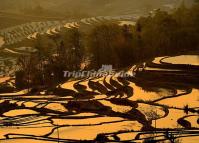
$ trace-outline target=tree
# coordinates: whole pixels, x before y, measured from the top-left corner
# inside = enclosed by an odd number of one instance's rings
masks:
[[[123,47],[125,43],[125,35],[123,30],[119,25],[112,23],[108,23],[106,24],[98,25],[92,29],[92,30],[89,36],[89,51],[92,55],[92,61],[93,67],[98,68],[99,68],[103,65],[113,65],[115,68],[121,66],[121,59],[123,55],[121,53]]]
[[[63,37],[56,40],[57,41],[58,41],[56,50],[56,54],[48,59],[48,63],[49,63],[46,67],[46,72],[50,71],[53,75],[53,79],[55,82],[56,83],[65,80],[65,79],[63,76],[64,71],[68,70],[66,71],[80,70],[83,57],[84,57],[84,47],[82,41],[82,37],[80,31],[76,28],[72,28],[74,29],[69,29],[65,31],[65,33],[61,36],[58,37]]]
[[[144,45],[142,51],[139,51],[143,53],[142,59],[143,58],[148,58],[150,57],[162,55],[169,54],[169,51],[173,50],[174,52],[175,46],[174,48],[175,45],[173,40],[175,36],[176,30],[178,26],[176,21],[172,17],[172,16],[165,12],[161,11],[157,11],[154,17],[150,17],[146,18],[140,22],[142,28],[141,35],[142,40]]]

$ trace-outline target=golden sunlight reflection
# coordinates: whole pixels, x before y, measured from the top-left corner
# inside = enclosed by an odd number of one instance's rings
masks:
[[[81,140],[92,140],[98,135],[96,134],[103,133],[109,133],[114,132],[120,130],[140,130],[142,126],[141,124],[136,121],[125,121],[117,123],[112,123],[100,125],[92,126],[88,126],[66,127],[62,127],[58,129],[59,131],[60,138],[67,139],[75,139],[77,138]],[[57,130],[55,130],[52,135],[49,136],[51,137],[57,137]]]

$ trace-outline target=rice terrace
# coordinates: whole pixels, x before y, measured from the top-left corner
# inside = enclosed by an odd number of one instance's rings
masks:
[[[193,0],[110,0],[66,0],[20,0],[0,0],[0,143],[77,143],[81,142],[90,143],[194,143],[199,143],[199,0]]]

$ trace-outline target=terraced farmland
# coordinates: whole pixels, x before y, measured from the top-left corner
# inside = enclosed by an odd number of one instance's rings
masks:
[[[59,21],[32,22],[0,30],[0,115],[0,142],[32,142],[36,143],[63,142],[79,142],[79,141],[92,142],[173,142],[191,143],[190,142],[196,143],[199,138],[199,80],[199,60],[198,55],[181,55],[173,57],[158,57],[152,60],[134,65],[125,71],[130,76],[124,77],[117,77],[118,74],[92,78],[71,79],[62,83],[51,89],[47,88],[43,89],[26,89],[18,90],[15,86],[15,76],[14,74],[17,69],[17,58],[22,55],[29,55],[39,50],[32,44],[38,41],[40,36],[50,38],[58,36],[66,29],[77,28],[81,30],[87,30],[99,24],[113,22],[119,25],[135,25],[135,21],[138,19],[138,15],[123,15],[119,16],[102,16],[86,18],[77,20]]]
[[[119,24],[124,24],[124,21],[128,23],[125,24],[131,24],[139,17],[136,15],[123,15],[119,16],[103,16],[87,18],[82,19],[78,20],[62,21],[53,21],[37,22],[33,22],[15,26],[0,30],[0,52],[1,50],[0,57],[0,65],[1,69],[2,69],[0,74],[1,76],[8,75],[9,70],[9,74],[13,74],[16,68],[16,60],[18,56],[22,55],[26,55],[36,51],[32,43],[33,43],[37,40],[39,35],[47,36],[51,36],[56,35],[63,31],[66,29],[74,28],[87,29],[97,24],[109,22],[115,22]],[[10,63],[9,66],[10,67],[6,66],[5,62]]]
[[[134,21],[139,17],[135,15],[123,15],[121,16],[103,16],[88,18],[77,20],[76,21],[70,20],[69,22],[65,21],[53,21],[37,22],[33,22],[20,25],[0,30],[0,35],[4,38],[5,44],[6,45],[15,44],[27,38],[30,39],[35,39],[38,33],[39,34],[46,34],[44,33],[51,35],[51,34],[55,34],[59,31],[61,27],[70,28],[76,27],[80,27],[84,25],[91,26],[89,25],[94,25],[101,22],[116,21],[125,20]]]
[[[42,142],[46,143],[51,142],[76,142],[80,140],[85,141],[117,142],[124,141],[139,142],[155,140],[161,142],[165,141],[186,143],[189,142],[197,143],[199,136],[199,106],[198,95],[199,91],[198,82],[198,60],[196,60],[197,64],[180,63],[169,62],[176,60],[172,57],[159,57],[151,61],[131,67],[126,72],[135,76],[124,77],[110,76],[91,78],[84,78],[76,80],[71,80],[59,85],[54,89],[48,89],[34,92],[29,89],[18,91],[13,87],[13,92],[7,93],[0,90],[0,110],[1,114],[0,121],[0,138],[2,142]],[[12,78],[0,78],[1,86],[10,86],[14,82]],[[188,59],[192,60],[196,57],[190,54]]]

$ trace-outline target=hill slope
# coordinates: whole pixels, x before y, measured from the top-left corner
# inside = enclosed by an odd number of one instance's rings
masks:
[[[114,14],[124,12],[131,10],[149,10],[153,8],[158,8],[170,5],[173,5],[174,7],[178,5],[183,1],[181,0],[130,0],[55,0],[26,0],[1,0],[0,5],[0,10],[7,11],[20,12],[20,10],[25,9],[30,9],[39,6],[47,10],[57,11],[63,13],[68,11],[77,12],[82,12],[90,14]],[[194,0],[185,0],[185,3],[188,5],[192,4]]]

